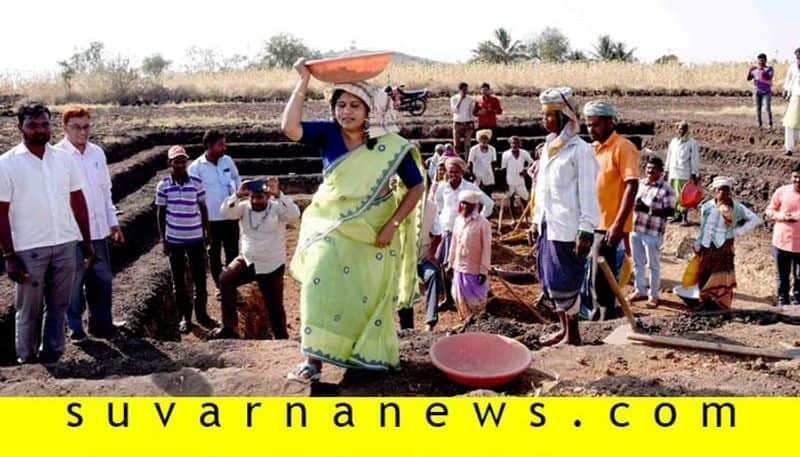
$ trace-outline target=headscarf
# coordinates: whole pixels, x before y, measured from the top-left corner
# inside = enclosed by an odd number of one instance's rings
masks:
[[[458,199],[460,202],[464,202],[472,204],[477,204],[481,202],[481,194],[474,190],[461,190],[458,195]]]
[[[492,137],[492,130],[490,129],[481,129],[476,132],[476,140],[479,141],[481,137],[486,136],[490,141]]]
[[[401,131],[397,122],[397,115],[390,97],[381,89],[365,82],[357,82],[355,83],[340,83],[335,85],[332,90],[331,97],[337,90],[342,90],[351,94],[362,100],[369,109],[369,115],[365,129],[368,138],[377,138],[386,134]]]
[[[616,109],[609,101],[603,100],[597,100],[586,103],[583,110],[584,117],[611,117],[615,123],[619,121],[619,116]]]
[[[466,170],[467,166],[466,162],[462,159],[459,157],[448,157],[445,161],[445,165],[448,169],[451,165],[456,165],[460,167],[463,170],[461,171]]]
[[[458,196],[459,206],[459,212],[464,211],[464,217],[469,218],[473,217],[477,212],[478,206],[481,201],[481,194],[473,190],[464,190],[459,192]],[[469,212],[465,212],[465,204],[473,205]]]
[[[435,153],[439,153],[441,154],[445,149],[445,145],[443,144],[436,144],[434,151]]]
[[[548,144],[548,156],[552,157],[578,133],[578,121],[579,117],[578,113],[575,109],[576,104],[573,95],[573,90],[569,87],[558,87],[548,89],[539,94],[539,99],[543,111],[556,111],[562,113],[568,120],[568,121],[556,138]]]
[[[682,120],[678,122],[677,121],[676,126],[677,128],[681,128],[685,127],[686,129],[684,134],[678,137],[678,138],[681,143],[685,142],[690,138],[689,131],[689,124],[687,120]]]

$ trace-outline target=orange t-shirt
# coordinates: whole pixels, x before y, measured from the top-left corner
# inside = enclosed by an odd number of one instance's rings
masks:
[[[604,143],[593,142],[599,166],[596,184],[600,213],[600,221],[597,230],[608,230],[614,222],[621,205],[626,181],[639,179],[640,173],[639,165],[640,155],[635,145],[628,139],[614,132],[609,137]],[[633,225],[633,212],[632,210],[624,226],[624,232],[628,233],[632,231]]]

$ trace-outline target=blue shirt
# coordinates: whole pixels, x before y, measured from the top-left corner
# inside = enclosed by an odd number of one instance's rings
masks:
[[[219,158],[216,165],[208,160],[205,153],[192,162],[188,169],[189,174],[197,177],[201,180],[206,193],[206,197],[208,210],[208,216],[210,221],[220,221],[225,219],[220,212],[220,208],[224,200],[229,196],[236,192],[241,184],[241,179],[237,168],[233,160],[230,156],[224,155]]]
[[[332,162],[349,152],[344,142],[344,139],[337,124],[332,121],[322,120],[308,121],[301,122],[303,130],[303,135],[300,142],[320,149],[324,169],[329,167]],[[397,174],[405,185],[409,189],[421,183],[423,178],[411,154],[406,154],[402,160],[397,170]]]

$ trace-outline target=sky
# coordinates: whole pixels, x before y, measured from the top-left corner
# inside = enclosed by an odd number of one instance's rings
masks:
[[[555,0],[547,2],[526,0],[454,1],[410,0],[397,1],[305,0],[252,1],[240,0],[147,0],[127,1],[91,0],[42,0],[35,2],[3,2],[3,39],[0,43],[0,74],[34,75],[57,70],[57,63],[94,40],[104,43],[108,55],[124,55],[135,61],[157,52],[179,65],[186,60],[186,49],[192,46],[214,49],[225,55],[240,54],[255,56],[267,38],[278,33],[290,33],[302,38],[309,46],[323,51],[348,49],[353,42],[360,49],[397,51],[445,62],[467,61],[477,42],[491,38],[493,29],[507,27],[514,38],[528,39],[545,27],[557,27],[568,37],[573,48],[590,50],[599,35],[608,34],[636,49],[635,56],[643,61],[651,61],[664,54],[676,54],[684,62],[750,61],[761,51],[785,61],[800,44],[797,26],[800,21],[800,1],[794,0],[642,0]]]

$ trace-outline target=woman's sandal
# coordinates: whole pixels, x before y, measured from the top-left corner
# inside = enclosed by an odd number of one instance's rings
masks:
[[[295,371],[287,373],[287,380],[298,382],[305,384],[309,384],[320,381],[321,375],[321,371],[316,365],[308,363],[301,363],[296,366]],[[308,372],[310,376],[303,376],[303,372]]]

